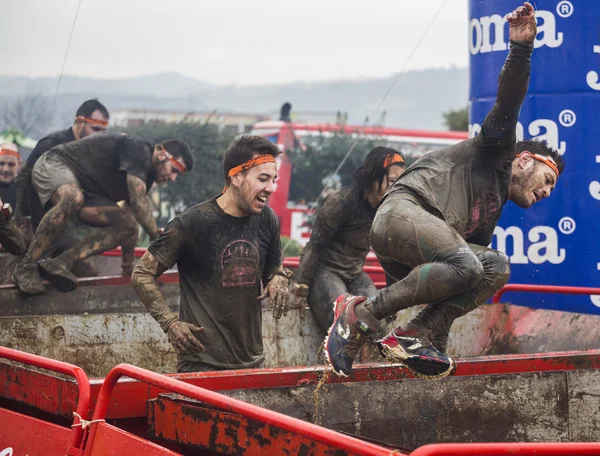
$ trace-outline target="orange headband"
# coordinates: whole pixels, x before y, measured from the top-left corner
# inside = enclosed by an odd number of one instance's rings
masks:
[[[387,168],[394,164],[405,164],[405,162],[401,155],[397,153],[392,153],[394,154],[388,154],[385,159],[384,164],[384,168]]]
[[[166,154],[167,157],[171,162],[182,174],[186,172],[187,170],[186,165],[182,162],[178,160],[160,144],[156,146],[157,150],[162,151]]]
[[[108,127],[109,122],[105,120],[96,119],[92,119],[84,116],[77,116],[75,121],[83,121],[87,123],[93,124],[105,127]]]
[[[231,169],[228,173],[228,177],[231,177],[256,166],[267,163],[276,163],[275,158],[269,154],[260,155],[253,158],[242,164]]]
[[[17,157],[21,162],[21,154],[11,149],[0,149],[0,155],[5,155]]]
[[[556,175],[557,179],[559,176],[559,172],[558,168],[556,164],[552,158],[539,155],[531,153],[532,158],[541,162],[545,164],[553,170]],[[516,157],[518,157],[522,154],[517,154]]]

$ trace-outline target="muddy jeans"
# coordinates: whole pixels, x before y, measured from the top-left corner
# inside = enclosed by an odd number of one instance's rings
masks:
[[[333,322],[334,311],[333,306],[335,299],[342,294],[348,292],[354,295],[363,296],[371,296],[376,293],[376,289],[371,279],[365,272],[361,272],[355,279],[349,281],[345,281],[333,272],[321,267],[318,267],[309,289],[310,290],[307,301],[313,315],[324,334],[325,334]]]
[[[504,286],[510,275],[509,257],[500,252],[477,245],[469,244],[452,228],[441,219],[427,212],[415,197],[407,193],[398,193],[388,197],[378,209],[371,231],[371,240],[373,248],[386,274],[396,282],[379,291],[374,298],[368,301],[367,308],[379,319],[393,315],[399,311],[419,304],[428,303],[418,316],[409,323],[407,329],[417,329],[429,336],[438,349],[445,351],[449,329],[455,319],[473,310],[489,299]]]

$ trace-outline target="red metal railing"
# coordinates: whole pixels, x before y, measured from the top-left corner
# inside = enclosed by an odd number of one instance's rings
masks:
[[[355,455],[374,456],[389,456],[391,450],[309,423],[235,399],[195,386],[128,364],[120,364],[111,370],[105,379],[100,390],[92,420],[102,420],[106,418],[111,395],[120,377],[126,376],[151,385],[195,399],[230,412],[268,424],[309,438],[336,448],[343,449]],[[92,425],[87,444],[92,444],[97,426]],[[399,452],[394,453],[398,455],[403,455]]]
[[[89,379],[83,369],[77,366],[67,363],[0,346],[0,358],[8,359],[14,361],[60,373],[75,378],[78,388],[78,395],[77,406],[75,412],[84,419],[88,418],[90,402],[91,392]],[[72,432],[70,447],[79,449],[81,446],[83,431],[82,427],[73,427]]]
[[[510,284],[506,284],[501,290],[496,293],[492,299],[492,303],[499,303],[501,298],[505,293],[510,292],[546,293],[557,294],[591,295],[600,295],[600,288],[588,287],[563,286],[547,285]]]
[[[545,442],[543,443],[496,443],[434,444],[422,446],[409,454],[412,456],[452,456],[485,455],[493,456],[508,455],[562,456],[567,455],[600,455],[600,443],[596,442],[576,443],[559,443]]]

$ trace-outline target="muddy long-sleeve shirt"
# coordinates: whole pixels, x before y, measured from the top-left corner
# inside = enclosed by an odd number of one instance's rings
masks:
[[[487,246],[491,241],[494,229],[500,217],[503,206],[507,201],[512,174],[512,163],[515,157],[516,135],[516,126],[522,103],[527,92],[530,73],[530,58],[534,46],[511,41],[509,53],[499,77],[497,98],[494,106],[483,122],[481,133],[475,137],[448,148],[429,153],[413,163],[391,187],[384,198],[398,192],[407,191],[417,196],[431,213],[443,219],[469,242]]]
[[[58,131],[50,134],[40,140],[31,152],[22,168],[15,179],[15,183],[17,192],[17,203],[15,208],[15,212],[20,217],[31,216],[34,226],[37,226],[44,214],[44,211],[32,183],[31,176],[33,167],[39,158],[45,153],[56,146],[76,140],[71,127],[67,129]]]
[[[375,209],[362,199],[353,187],[348,187],[331,193],[324,201],[317,214],[316,220],[311,232],[310,240],[305,247],[301,263],[296,274],[298,282],[308,284],[312,282],[317,266],[322,267],[336,274],[344,280],[349,281],[354,279],[360,274],[366,261],[366,257],[370,250],[370,230],[375,214]]]
[[[261,293],[261,284],[266,284],[268,276],[282,264],[279,222],[273,210],[266,206],[258,216],[234,217],[224,212],[219,206],[216,197],[194,206],[175,217],[147,250],[167,269],[177,263],[180,276],[181,305],[179,320],[205,328],[200,340],[207,350],[203,353],[182,355],[182,360],[189,363],[204,363],[221,369],[248,368],[256,367],[264,361],[262,336],[261,303],[257,298]]]

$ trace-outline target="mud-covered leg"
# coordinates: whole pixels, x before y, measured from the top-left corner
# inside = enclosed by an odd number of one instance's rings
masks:
[[[313,280],[310,286],[310,291],[307,300],[310,309],[324,337],[333,320],[334,314],[334,302],[338,296],[348,291],[345,283],[339,276],[323,268],[318,267]]]
[[[80,188],[75,183],[59,187],[52,196],[51,201],[53,206],[42,219],[22,262],[17,265],[13,273],[13,279],[23,292],[29,294],[39,294],[45,291],[43,283],[38,271],[37,262],[51,245],[55,238],[66,229],[71,215],[78,213],[84,203],[84,198]]]
[[[122,252],[122,275],[126,277],[130,277],[133,271],[134,265],[134,258],[135,248],[137,244],[138,239],[138,235],[137,224],[136,229],[131,231],[131,236],[123,241],[121,244]]]
[[[137,224],[129,213],[117,207],[94,207],[92,208],[85,208],[81,211],[80,218],[85,222],[96,226],[103,224],[105,228],[98,230],[94,230],[69,249],[56,258],[47,258],[39,261],[39,266],[44,275],[61,291],[71,291],[77,287],[77,277],[70,271],[75,261],[80,261],[118,246],[126,239],[131,239],[134,232],[137,233]]]
[[[445,352],[451,326],[456,319],[474,310],[489,299],[506,284],[510,276],[510,265],[508,257],[503,253],[477,245],[469,244],[469,246],[479,259],[484,267],[484,275],[482,279],[476,286],[469,290],[427,306],[407,325],[407,330],[415,330],[427,333],[432,339],[437,349]]]

